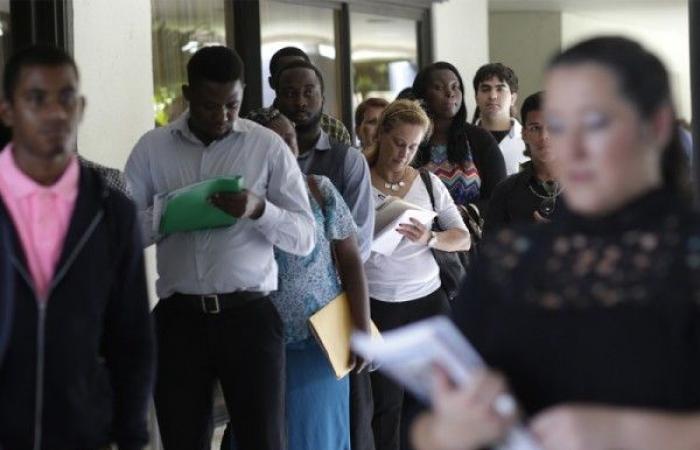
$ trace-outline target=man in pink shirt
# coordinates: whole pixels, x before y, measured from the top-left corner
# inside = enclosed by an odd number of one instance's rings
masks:
[[[11,449],[99,449],[116,443],[120,449],[141,449],[148,441],[146,413],[154,376],[154,347],[140,238],[134,205],[120,192],[109,186],[96,170],[80,164],[75,153],[77,130],[86,101],[80,94],[78,70],[70,55],[53,47],[31,47],[12,56],[4,68],[2,116],[5,123],[13,129],[13,140],[0,153],[0,219],[10,224],[4,236],[9,242],[14,313],[6,354],[0,370],[0,447]]]

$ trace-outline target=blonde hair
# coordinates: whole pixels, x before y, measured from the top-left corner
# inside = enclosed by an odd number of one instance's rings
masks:
[[[418,101],[403,99],[392,101],[380,115],[375,138],[374,143],[368,147],[363,152],[370,166],[373,166],[377,161],[380,149],[380,135],[383,133],[389,133],[396,127],[401,124],[420,125],[424,130],[427,139],[432,132],[432,122]]]

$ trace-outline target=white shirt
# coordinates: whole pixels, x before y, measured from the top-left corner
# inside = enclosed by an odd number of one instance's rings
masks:
[[[511,175],[520,172],[520,165],[530,160],[524,153],[526,146],[524,141],[522,138],[522,125],[515,119],[511,117],[511,127],[509,133],[503,138],[499,144],[500,149],[504,158],[506,167],[507,175]],[[479,119],[476,124],[477,126],[481,126],[481,120]]]
[[[370,295],[373,299],[389,302],[402,302],[419,299],[428,295],[441,287],[439,268],[430,248],[424,244],[416,244],[404,238],[390,257],[373,251],[365,265],[365,269]],[[467,231],[458,210],[447,189],[437,176],[430,172],[435,200],[435,207],[439,223],[443,229],[459,229]],[[403,199],[408,202],[429,210],[433,210],[428,192],[420,176],[417,176]],[[373,187],[375,206],[382,204],[386,196]]]
[[[205,146],[191,131],[187,123],[190,113],[185,113],[172,124],[146,133],[135,146],[126,165],[125,176],[138,209],[145,245],[152,245],[152,208],[154,195],[167,192],[218,176],[243,176],[245,188],[266,200],[264,214],[257,220],[239,219],[233,227],[172,234],[157,242],[157,267],[159,277],[155,286],[160,299],[175,293],[192,294],[210,294],[240,291],[272,291],[277,289],[277,268],[273,253],[273,245],[292,254],[304,255],[310,253],[314,245],[314,221],[309,204],[304,180],[295,158],[280,137],[273,132],[246,119],[237,119],[230,134]]]

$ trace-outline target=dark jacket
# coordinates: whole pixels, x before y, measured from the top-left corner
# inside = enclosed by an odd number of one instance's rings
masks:
[[[15,310],[13,330],[0,374],[0,445],[13,450],[32,449],[37,441],[40,448],[55,450],[98,448],[115,441],[121,449],[140,449],[148,440],[146,416],[154,378],[154,339],[148,303],[142,246],[134,206],[124,195],[107,186],[94,170],[81,165],[78,197],[47,302],[41,303],[35,294],[22,246],[14,229],[12,233],[12,261],[15,283]],[[5,205],[0,203],[0,216],[9,217]]]
[[[490,234],[501,228],[508,226],[536,223],[534,214],[543,202],[544,198],[550,196],[533,180],[535,179],[533,162],[529,161],[521,165],[521,171],[510,176],[496,186],[490,201],[483,232]],[[556,197],[553,205],[558,206],[562,201]],[[561,206],[554,210],[556,214]]]
[[[466,134],[468,143],[473,157],[474,163],[481,179],[480,198],[477,204],[483,217],[486,215],[492,194],[496,186],[507,176],[504,158],[496,141],[490,132],[480,127],[469,124],[466,124]]]
[[[490,201],[489,209],[485,222],[485,232],[489,233],[505,226],[517,223],[534,223],[534,214],[542,200],[535,195],[529,187],[533,176],[532,162],[523,165],[521,171],[510,176],[496,186]]]
[[[14,297],[13,293],[14,287],[10,257],[10,231],[9,222],[5,216],[0,216],[0,368],[1,368],[11,329],[13,305],[13,301]]]

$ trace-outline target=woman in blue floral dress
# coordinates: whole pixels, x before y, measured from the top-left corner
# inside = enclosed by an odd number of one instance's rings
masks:
[[[356,327],[368,332],[369,326],[369,301],[362,263],[356,241],[356,227],[349,209],[339,193],[326,177],[311,175],[306,178],[309,185],[309,198],[316,223],[316,246],[308,256],[300,257],[275,249],[275,256],[279,270],[278,290],[270,296],[279,311],[285,325],[285,339],[287,344],[286,405],[287,410],[288,450],[350,450],[349,412],[349,385],[347,376],[338,381],[321,347],[309,331],[308,318],[345,290],[350,302],[352,316]],[[293,124],[276,110],[269,110],[250,118],[278,133],[290,147],[291,151],[298,154]]]

